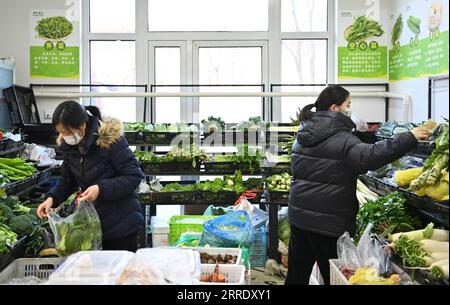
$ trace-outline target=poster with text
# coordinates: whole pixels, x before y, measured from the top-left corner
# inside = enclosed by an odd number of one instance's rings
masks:
[[[80,73],[79,25],[77,20],[69,15],[67,10],[32,10],[30,13],[31,23],[30,21],[31,31],[30,58],[30,78],[78,78]]]
[[[390,15],[390,25],[391,31],[389,56],[389,73],[391,81],[398,81],[410,79],[419,78],[448,73],[449,60],[448,5],[449,1],[437,1],[417,0],[409,2]]]
[[[387,23],[386,12],[377,8],[368,8],[366,9],[342,9],[339,11],[338,44],[338,77],[340,80],[345,79],[357,79],[382,81],[386,81],[388,76],[388,69],[387,65],[388,59],[388,53],[386,27]]]

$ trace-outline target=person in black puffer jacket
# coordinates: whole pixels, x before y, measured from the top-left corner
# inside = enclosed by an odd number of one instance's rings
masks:
[[[140,166],[123,135],[122,124],[119,120],[111,118],[105,118],[101,121],[86,110],[78,103],[74,101],[68,101],[60,104],[56,109],[53,115],[53,123],[60,134],[58,141],[64,160],[61,170],[61,179],[58,185],[51,189],[46,200],[38,208],[37,215],[41,218],[48,215],[50,208],[59,206],[72,194],[80,189],[83,191],[80,199],[93,202],[100,219],[103,236],[102,250],[120,250],[137,251],[137,234],[144,224],[144,220],[136,191],[143,177]],[[98,117],[100,112],[96,112]]]
[[[288,217],[291,228],[288,259],[289,267],[285,284],[294,284],[307,285],[315,262],[317,262],[325,284],[329,284],[330,280],[328,260],[337,257],[337,239],[346,231],[354,235],[356,227],[356,217],[359,207],[356,195],[356,182],[358,176],[368,171],[377,169],[398,159],[416,147],[419,139],[427,138],[428,134],[426,130],[420,128],[398,135],[392,140],[381,141],[374,144],[363,144],[352,132],[355,128],[350,109],[351,102],[350,93],[342,87],[334,85],[323,90],[314,104],[306,106],[299,115],[301,123],[292,152],[292,164],[293,182],[289,200]]]

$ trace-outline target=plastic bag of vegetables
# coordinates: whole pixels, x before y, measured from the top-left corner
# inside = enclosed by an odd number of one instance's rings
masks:
[[[250,246],[253,240],[253,229],[250,217],[246,211],[236,211],[213,219],[204,223],[204,229],[199,246],[203,247],[207,245],[214,247],[246,247]]]
[[[67,256],[79,251],[100,250],[102,245],[102,234],[100,220],[98,215],[92,202],[81,201],[77,204],[73,213],[65,218],[61,217],[57,212],[51,211],[49,218],[49,225],[55,237],[57,251],[59,256]]]

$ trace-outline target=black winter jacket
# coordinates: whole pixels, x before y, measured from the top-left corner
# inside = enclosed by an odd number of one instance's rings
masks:
[[[111,240],[125,237],[138,232],[144,222],[136,191],[135,191],[143,177],[139,164],[128,145],[127,141],[122,135],[122,123],[117,119],[107,118],[102,122],[92,116],[88,122],[86,136],[80,145],[70,146],[60,137],[58,141],[64,160],[61,171],[61,179],[58,185],[51,189],[48,195],[54,199],[54,207],[59,205],[66,200],[69,196],[80,188],[84,190],[93,185],[98,184],[100,191],[99,197],[94,204],[100,219],[104,240]]]
[[[362,143],[357,137],[352,134],[355,125],[351,119],[340,113],[328,111],[318,111],[310,120],[303,122],[298,132],[297,140],[294,144],[292,155],[292,171],[294,180],[291,190],[289,203],[288,216],[290,224],[301,229],[332,237],[338,237],[347,231],[353,236],[356,228],[356,217],[359,207],[356,195],[356,181],[358,176],[368,171],[377,169],[398,159],[416,147],[418,143],[411,131],[398,135],[392,140],[386,140],[371,144]]]

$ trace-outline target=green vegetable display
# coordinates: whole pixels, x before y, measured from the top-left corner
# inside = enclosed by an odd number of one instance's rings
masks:
[[[409,28],[414,34],[419,35],[421,32],[421,26],[420,28],[421,23],[421,19],[414,16],[410,16],[407,21],[407,24]]]
[[[352,43],[356,43],[364,41],[372,37],[381,37],[384,33],[382,27],[378,22],[368,18],[365,16],[361,16],[356,19],[354,23],[345,30],[344,36],[347,42]]]
[[[161,188],[159,192],[181,192],[200,191],[217,193],[221,191],[229,191],[234,192],[239,195],[247,190],[254,189],[262,189],[262,179],[258,178],[250,178],[246,181],[243,181],[242,174],[240,171],[236,171],[234,175],[226,175],[222,178],[217,178],[211,181],[204,181],[194,184],[189,184],[185,185],[178,183],[172,183],[168,184]]]
[[[40,19],[35,29],[39,37],[46,39],[52,39],[56,40],[64,38],[68,36],[72,33],[73,29],[72,23],[68,21],[65,17],[61,16],[51,17]]]
[[[9,223],[9,222],[15,215],[12,211],[8,206],[4,204],[0,204],[0,223]]]
[[[26,215],[20,215],[16,216],[10,220],[9,225],[10,228],[16,233],[21,236],[27,235],[31,233],[37,223],[37,219],[36,216],[33,216],[28,214]]]
[[[101,240],[102,238],[100,222],[96,219],[79,214],[74,216],[74,217],[72,222],[60,222],[55,224],[56,230],[60,240],[57,243],[58,254],[62,256],[66,256],[79,251],[89,251],[97,248],[97,245],[101,244]]]
[[[433,151],[430,157],[426,159],[424,164],[422,174],[410,183],[410,190],[415,192],[427,186],[432,186],[438,182],[446,169],[448,172],[449,156],[449,127],[448,123],[442,124],[439,128],[440,132],[438,136],[435,141],[436,147]]]
[[[225,122],[219,117],[215,117],[211,116],[206,120],[202,120],[201,123],[202,123],[204,127],[204,131],[210,133],[218,131],[224,131],[226,127],[225,124]]]
[[[29,214],[31,210],[30,208],[26,206],[21,202],[17,196],[10,196],[6,198],[0,198],[0,204],[3,204],[9,207],[14,214],[18,215]]]
[[[9,227],[1,223],[0,224],[0,254],[5,254],[10,253],[10,250],[12,247],[17,241],[17,234],[12,231]]]
[[[263,160],[263,156],[260,149],[254,149],[250,148],[248,144],[243,145],[238,145],[238,153],[235,155],[219,155],[214,157],[214,162],[235,162],[238,166],[243,167],[247,167],[251,173],[255,172],[256,170],[260,168],[261,162]]]
[[[390,233],[394,232],[411,231],[421,226],[419,219],[408,214],[405,203],[406,203],[406,199],[398,192],[393,192],[375,201],[369,201],[362,206],[359,210],[356,221],[357,229],[355,240],[359,240],[368,224],[371,223],[374,225],[374,233],[382,235],[386,231]]]
[[[291,183],[292,178],[291,177],[289,173],[284,173],[280,175],[274,175],[267,178],[268,185],[268,189],[272,191],[281,191],[286,192],[290,191]]]
[[[8,158],[0,158],[0,175],[8,178],[8,180],[14,181],[18,181],[23,180],[36,174],[37,171],[34,165],[34,163],[28,162],[21,158],[16,158],[12,159]]]
[[[197,126],[193,124],[189,125],[183,122],[170,124],[153,124],[141,122],[128,123],[124,123],[124,128],[126,132],[168,132],[172,133],[187,132],[197,132],[199,131]]]
[[[196,165],[196,160],[208,160],[208,157],[203,150],[198,149],[194,144],[189,146],[189,150],[182,147],[176,147],[172,148],[169,152],[164,155],[160,156],[155,155],[153,152],[135,151],[135,155],[138,160],[142,162],[155,163],[163,163],[180,162],[191,161],[195,169]]]
[[[287,246],[289,245],[290,233],[290,225],[287,217],[284,217],[279,221],[278,234],[279,239]]]
[[[426,263],[425,258],[428,254],[423,250],[420,242],[413,239],[409,239],[406,235],[401,235],[398,239],[394,244],[394,251],[399,254],[403,261],[403,266],[414,267],[425,267]]]
[[[399,41],[401,35],[403,31],[404,25],[402,15],[400,14],[397,18],[397,19],[392,31],[391,42],[392,46],[395,47]]]

